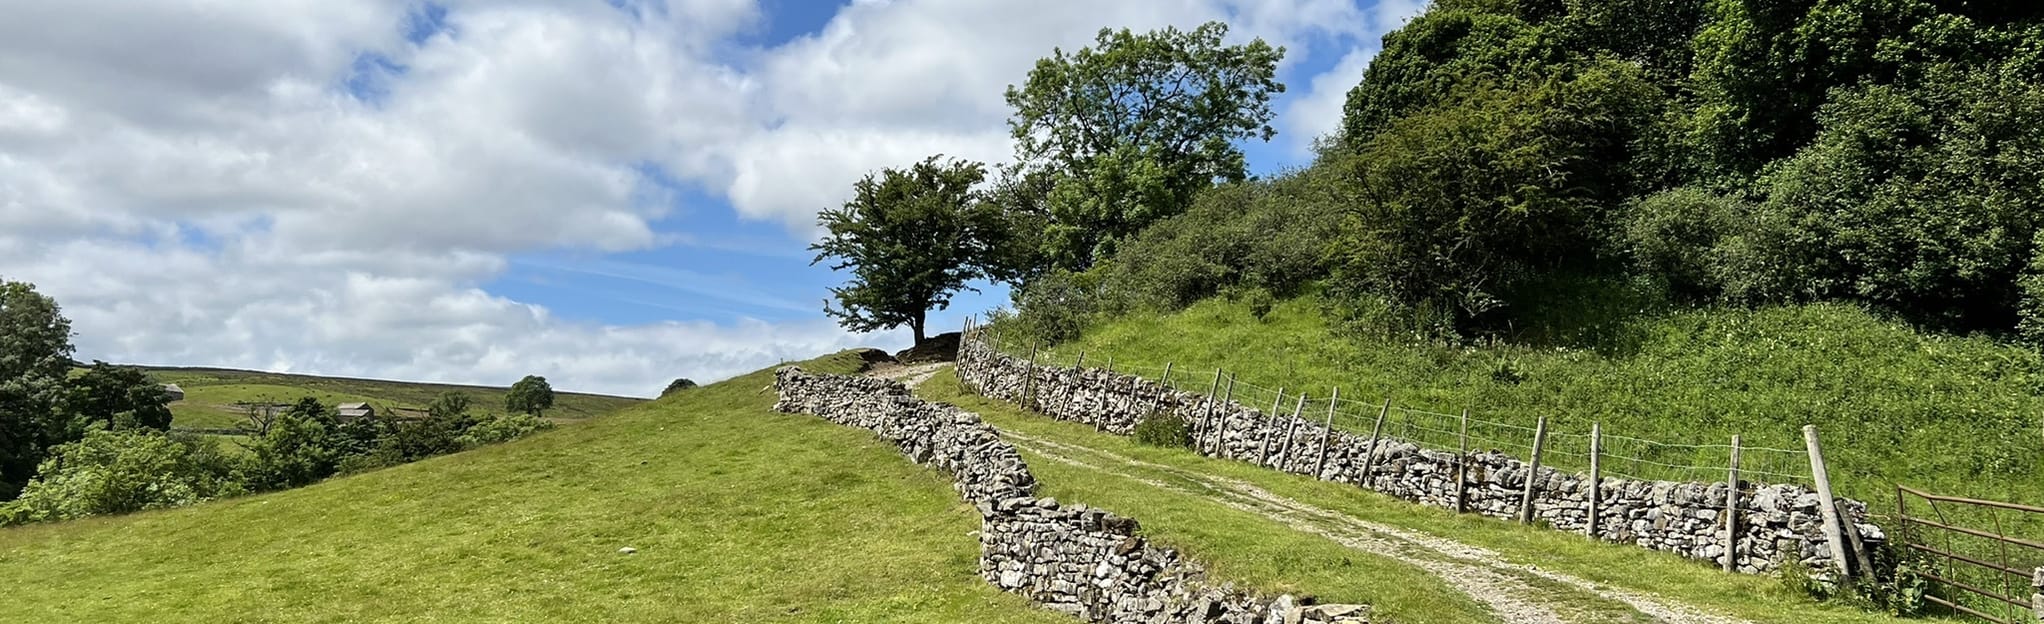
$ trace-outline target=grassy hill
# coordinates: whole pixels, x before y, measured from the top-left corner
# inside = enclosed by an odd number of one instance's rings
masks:
[[[1139,368],[1153,379],[1168,361],[1183,371],[1209,371],[1223,366],[1247,384],[1324,396],[1338,385],[1343,397],[1368,406],[1391,396],[1402,405],[1453,415],[1466,407],[1475,417],[1529,425],[1544,414],[1555,431],[1586,433],[1594,420],[1608,433],[1679,443],[1725,444],[1735,432],[1749,445],[1801,449],[1800,426],[1819,425],[1832,475],[1844,495],[1875,502],[1877,513],[1893,509],[1896,483],[1961,495],[2044,504],[2044,363],[2035,351],[1982,339],[1925,334],[1846,305],[1817,305],[1746,310],[1708,309],[1639,316],[1597,330],[1619,338],[1598,349],[1512,346],[1468,347],[1421,346],[1339,332],[1310,297],[1279,303],[1263,321],[1251,316],[1248,304],[1217,297],[1172,314],[1135,314],[1104,322],[1073,341],[1049,351],[1045,360],[1069,365],[1081,351],[1096,365],[1111,355],[1119,369]],[[1203,392],[1211,378],[1189,380],[1182,371],[1178,380]]]
[[[171,403],[175,428],[228,428],[244,422],[244,416],[234,404],[239,401],[262,401],[291,402],[310,395],[329,405],[348,402],[365,402],[385,408],[421,409],[444,391],[466,392],[485,410],[500,410],[509,388],[345,378],[213,368],[144,368],[157,382],[177,384],[187,392],[185,400]],[[605,414],[639,403],[642,399],[591,394],[558,392],[555,407],[546,414],[554,419],[576,419]]]
[[[771,375],[762,371],[533,437],[287,491],[171,510],[0,530],[0,622],[223,622],[612,621],[941,622],[1050,623],[1064,620],[999,592],[976,576],[978,516],[961,503],[942,474],[911,464],[869,433],[804,416],[771,413]],[[377,394],[377,385],[324,379],[316,387],[365,396],[426,396]],[[844,371],[857,363],[839,357],[813,366]]]

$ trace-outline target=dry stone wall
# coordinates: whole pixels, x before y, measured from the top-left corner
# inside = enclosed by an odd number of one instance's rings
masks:
[[[1017,450],[974,414],[949,405],[922,401],[897,382],[874,378],[813,374],[789,365],[776,371],[777,411],[812,414],[839,424],[867,429],[893,444],[913,462],[933,466],[951,475],[960,495],[976,505],[982,516],[980,572],[984,578],[1006,591],[1022,594],[1045,607],[1094,622],[1274,624],[1293,622],[1366,622],[1365,610],[1355,606],[1298,605],[1288,596],[1267,599],[1206,580],[1203,568],[1174,550],[1148,544],[1135,520],[1083,505],[1035,497],[1036,482]]]
[[[1195,447],[1204,455],[1254,463],[1279,470],[1357,486],[1421,504],[1456,508],[1458,454],[1422,448],[1409,441],[1386,437],[1373,445],[1368,437],[1286,414],[1268,414],[1254,407],[1176,389],[1146,379],[1093,368],[1046,368],[996,351],[973,336],[961,347],[957,368],[961,381],[983,396],[1016,402],[1053,418],[1092,425],[1105,432],[1128,436],[1146,414],[1172,413],[1194,424]],[[1597,538],[1719,563],[1731,556],[1734,568],[1748,574],[1770,573],[1791,557],[1813,572],[1834,569],[1821,515],[1819,495],[1803,486],[1747,484],[1738,495],[1737,531],[1729,546],[1725,535],[1727,484],[1633,480],[1607,477],[1599,480]],[[1468,455],[1463,510],[1497,518],[1518,518],[1527,479],[1534,478],[1533,517],[1557,530],[1585,532],[1589,525],[1589,477],[1543,466],[1535,473],[1527,463],[1500,452],[1479,452]],[[1837,507],[1869,545],[1885,539],[1880,528],[1866,522],[1866,504],[1841,498]]]
[[[2040,567],[2035,570],[2033,578],[2033,586],[2034,592],[2032,598],[2032,607],[2039,622],[2044,622],[2044,567]]]

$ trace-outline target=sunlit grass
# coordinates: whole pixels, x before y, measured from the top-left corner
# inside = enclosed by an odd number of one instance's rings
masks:
[[[431,459],[294,490],[164,511],[0,530],[0,622],[949,622],[1047,623],[1067,621],[993,588],[976,575],[978,517],[938,472],[911,464],[871,434],[806,416],[771,413],[770,373],[760,372],[518,441]],[[847,371],[856,361],[829,357],[815,367]]]

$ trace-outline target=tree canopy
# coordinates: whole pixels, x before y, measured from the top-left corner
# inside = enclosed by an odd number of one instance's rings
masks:
[[[1690,305],[1753,305],[1825,301],[1862,303],[1933,330],[2022,334],[2044,340],[2044,124],[2044,6],[2032,3],[1908,0],[1440,0],[1392,34],[1347,96],[1339,133],[1323,142],[1312,166],[1265,180],[1209,187],[1235,169],[1226,144],[1267,119],[1261,97],[1241,98],[1234,122],[1203,126],[1215,150],[1158,150],[1179,127],[1140,121],[1159,84],[1176,86],[1184,49],[1215,49],[1219,30],[1102,33],[1097,47],[1042,60],[1025,87],[1010,88],[1015,138],[1028,175],[1005,176],[1002,203],[1039,212],[1051,269],[1017,297],[1024,324],[1069,333],[1082,322],[1044,307],[1113,312],[1137,305],[1182,306],[1199,297],[1318,281],[1349,316],[1413,324],[1392,329],[1446,340],[1517,333],[1553,302],[1555,284],[1618,284],[1630,299]],[[1230,64],[1277,57],[1251,43]],[[1166,175],[1188,161],[1200,176]]]
[[[986,178],[983,164],[933,156],[904,169],[887,168],[854,184],[854,197],[842,206],[819,214],[819,224],[828,234],[809,249],[818,253],[811,264],[829,261],[832,271],[851,270],[851,278],[845,285],[831,289],[836,304],[826,301],[824,311],[850,331],[866,332],[908,326],[918,344],[924,342],[927,312],[947,308],[951,297],[971,280],[989,275],[993,243],[1006,226],[999,209],[983,201],[978,187]]]
[[[544,376],[528,375],[512,385],[506,396],[506,411],[537,416],[547,410],[552,408],[555,400],[555,393]]]
[[[2009,330],[2034,296],[2017,284],[2035,258],[2044,132],[2033,122],[2044,103],[2044,10],[2001,3],[1939,3],[1922,0],[1853,0],[1784,2],[1593,0],[1442,1],[1390,36],[1347,102],[1339,152],[1365,199],[1334,248],[1339,281],[1404,305],[1451,310],[1456,328],[1479,329],[1507,324],[1516,289],[1555,273],[1610,273],[1627,266],[1686,298],[1750,303],[1837,300],[1868,302],[1929,326],[1964,330]]]
[[[1169,27],[1145,33],[1101,29],[1093,46],[1068,54],[1059,49],[1037,63],[1021,86],[1009,86],[1005,98],[1015,112],[1009,121],[1019,161],[1050,176],[1042,181],[1048,223],[1039,246],[1052,266],[1080,270],[1111,254],[1116,242],[1161,218],[1183,212],[1197,192],[1219,180],[1234,181],[1246,177],[1246,160],[1236,141],[1272,137],[1270,97],[1285,90],[1274,74],[1284,51],[1257,39],[1241,45],[1224,45],[1227,25],[1212,21],[1188,32]]]
[[[680,391],[698,387],[696,382],[687,378],[677,378],[668,384],[661,393],[663,397],[674,393]]]
[[[83,430],[59,412],[73,355],[70,324],[54,300],[37,292],[32,284],[0,280],[0,500],[14,497],[29,480],[51,447],[75,439]]]
[[[111,365],[102,361],[95,361],[91,366],[71,380],[66,406],[73,415],[88,422],[102,423],[108,429],[123,428],[124,419],[134,426],[168,431],[173,416],[167,405],[169,398],[161,385],[153,381],[138,368]]]

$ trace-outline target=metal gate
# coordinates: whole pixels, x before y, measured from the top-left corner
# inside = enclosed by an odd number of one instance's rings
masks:
[[[1928,556],[1933,564],[1920,573],[1927,579],[1948,590],[1943,598],[1927,591],[1925,599],[1959,612],[2002,624],[2031,624],[2039,617],[2031,605],[2031,580],[2038,566],[2044,565],[2044,543],[2011,535],[2008,525],[2037,526],[2044,521],[2044,508],[2008,503],[1939,495],[1897,485],[1898,541],[1909,549]],[[2013,513],[2020,522],[2005,523],[2002,516]],[[1910,502],[1917,502],[1914,516]]]

